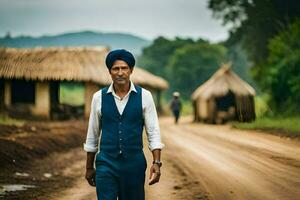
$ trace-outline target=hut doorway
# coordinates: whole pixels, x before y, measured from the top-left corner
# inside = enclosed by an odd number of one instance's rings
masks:
[[[4,79],[0,79],[0,111],[4,110]]]
[[[59,85],[60,85],[58,81],[52,81],[49,83],[50,93],[50,118],[52,119],[56,119],[59,117],[57,116],[60,112],[59,107]]]
[[[11,103],[14,104],[35,104],[35,84],[33,81],[19,80],[12,80],[11,83]]]
[[[50,89],[51,115],[51,119],[58,120],[74,119],[83,118],[84,116],[84,84],[80,82],[68,82],[52,81],[54,82],[50,82]]]
[[[216,112],[217,110],[216,116],[216,123],[223,123],[230,120],[235,120],[237,119],[236,110],[236,103],[235,96],[233,92],[229,91],[225,96],[216,97],[215,101],[216,103]]]
[[[11,97],[10,102],[11,106],[9,106],[9,112],[12,117],[21,118],[26,118],[30,117],[29,113],[31,113],[31,109],[34,107],[35,103],[35,97],[36,93],[35,88],[36,84],[32,81],[27,81],[23,79],[18,80],[14,79],[15,80],[11,80],[11,86],[10,91]]]

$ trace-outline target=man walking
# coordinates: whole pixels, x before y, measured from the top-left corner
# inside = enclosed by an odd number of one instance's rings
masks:
[[[170,104],[170,107],[173,113],[175,121],[175,124],[177,124],[180,116],[181,106],[182,108],[181,102],[179,98],[180,94],[179,92],[174,92],[173,94],[173,98]]]
[[[133,84],[130,79],[135,64],[135,60],[132,54],[124,49],[111,51],[106,58],[106,64],[113,82],[110,86],[100,90],[93,95],[86,142],[83,149],[87,151],[86,174],[86,178],[89,184],[96,187],[98,200],[144,200],[144,194],[145,172],[147,164],[143,151],[143,127],[145,127],[149,148],[152,152],[153,156],[153,162],[150,171],[149,185],[159,182],[161,162],[160,159],[162,146],[158,121],[155,105],[151,93],[145,89]],[[94,159],[96,168],[94,170]]]

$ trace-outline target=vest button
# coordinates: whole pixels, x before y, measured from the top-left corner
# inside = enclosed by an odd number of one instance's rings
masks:
[[[119,133],[122,133],[120,130]]]

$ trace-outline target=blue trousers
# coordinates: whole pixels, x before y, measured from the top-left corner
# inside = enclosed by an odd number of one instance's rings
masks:
[[[143,152],[139,152],[133,156],[128,156],[124,157],[121,153],[117,158],[112,157],[108,155],[103,152],[97,153],[96,162],[96,186],[97,196],[98,200],[144,200],[145,198],[144,186],[145,180],[145,174],[147,163]]]
[[[178,120],[180,115],[180,111],[178,110],[173,110],[173,114],[175,118],[175,123],[178,123]]]

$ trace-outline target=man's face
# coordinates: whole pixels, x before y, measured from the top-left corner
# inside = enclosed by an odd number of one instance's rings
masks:
[[[110,74],[112,79],[114,83],[114,84],[123,85],[128,84],[128,83],[130,79],[130,75],[131,75],[133,69],[129,67],[127,63],[125,61],[121,60],[116,60],[113,65],[111,69],[110,70]]]

